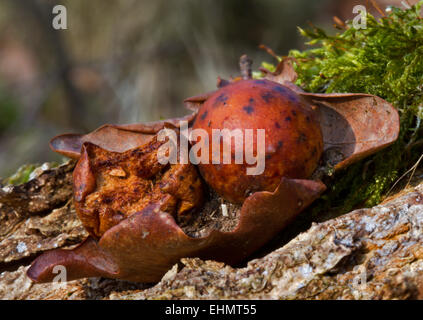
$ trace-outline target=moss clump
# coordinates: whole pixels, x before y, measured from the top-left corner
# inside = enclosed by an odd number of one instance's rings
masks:
[[[40,166],[39,164],[27,164],[22,166],[11,176],[7,178],[2,181],[0,180],[0,185],[4,184],[5,185],[18,185],[23,184],[27,182],[41,174],[45,171],[51,169],[58,167],[60,164],[56,162],[48,162]]]
[[[333,36],[318,28],[307,30],[300,29],[301,34],[311,40],[307,43],[315,47],[302,52],[294,50],[289,53],[298,60],[296,67],[299,77],[297,84],[301,86],[307,91],[325,93],[344,92],[373,94],[382,97],[391,103],[398,109],[401,119],[401,130],[399,139],[395,144],[379,153],[336,174],[333,183],[326,194],[313,208],[315,214],[325,209],[337,207],[339,212],[347,212],[358,206],[372,206],[378,204],[389,189],[402,174],[412,167],[420,156],[423,134],[421,127],[421,120],[423,116],[423,20],[420,14],[423,1],[409,9],[391,8],[390,13],[379,20],[370,14],[367,15],[367,29],[355,29],[350,21],[346,30]]]
[[[7,185],[19,185],[28,182],[32,173],[39,165],[35,164],[28,164],[20,167],[13,175],[3,181]]]

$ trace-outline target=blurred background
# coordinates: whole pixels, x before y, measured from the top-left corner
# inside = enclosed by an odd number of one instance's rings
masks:
[[[0,0],[0,177],[7,177],[23,164],[50,161],[61,161],[61,157],[49,150],[48,141],[57,134],[71,132],[86,133],[105,123],[130,123],[163,119],[186,114],[182,104],[184,98],[215,89],[217,76],[227,77],[238,74],[238,57],[245,53],[255,60],[254,69],[263,61],[273,62],[272,58],[258,48],[258,44],[265,44],[281,55],[286,55],[290,49],[304,49],[304,40],[298,35],[297,26],[307,27],[309,22],[326,29],[333,29],[333,15],[343,20],[354,18],[353,7],[358,4],[365,5],[371,13],[376,11],[367,1],[337,0],[63,0]],[[52,8],[59,3],[67,8],[67,30],[54,30]],[[401,5],[401,1],[378,0],[381,8],[391,5]]]

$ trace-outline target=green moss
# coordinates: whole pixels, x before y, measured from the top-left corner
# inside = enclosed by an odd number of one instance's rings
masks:
[[[48,162],[40,166],[39,164],[29,164],[23,165],[11,176],[3,181],[0,182],[6,185],[18,185],[23,184],[47,170],[55,168],[59,166],[60,164],[56,162]]]
[[[393,8],[389,15],[378,20],[368,13],[367,20],[367,29],[355,29],[351,22],[347,22],[348,28],[341,33],[331,36],[319,28],[308,30],[299,29],[302,35],[311,40],[307,43],[314,47],[304,51],[293,50],[289,54],[297,59],[296,69],[299,76],[297,83],[307,91],[325,93],[341,92],[368,93],[382,97],[394,105],[399,111],[401,118],[401,130],[399,139],[394,145],[336,174],[328,192],[314,206],[313,211],[316,215],[324,209],[337,207],[339,212],[346,212],[359,206],[372,206],[378,204],[399,177],[415,164],[422,151],[415,142],[423,138],[423,133],[420,127],[423,114],[423,22],[420,12],[423,2],[421,1],[410,9]]]
[[[31,174],[38,166],[39,165],[33,164],[27,164],[29,165],[24,165],[19,168],[13,175],[6,179],[5,180],[5,184],[8,185],[17,185],[22,184],[28,182]]]

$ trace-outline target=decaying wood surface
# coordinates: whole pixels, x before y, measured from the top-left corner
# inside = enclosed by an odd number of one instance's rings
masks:
[[[32,259],[44,251],[58,247],[71,247],[82,240],[87,234],[76,217],[71,200],[71,173],[75,163],[71,162],[56,169],[50,169],[40,172],[39,176],[24,185],[0,188],[0,299],[7,299],[316,299],[419,299],[423,297],[423,182],[391,198],[384,203],[371,209],[361,209],[331,220],[314,225],[282,247],[261,258],[251,261],[244,268],[235,268],[216,262],[197,259],[184,259],[170,270],[157,285],[150,285],[98,278],[78,280],[65,283],[34,284],[26,277],[25,273]]]

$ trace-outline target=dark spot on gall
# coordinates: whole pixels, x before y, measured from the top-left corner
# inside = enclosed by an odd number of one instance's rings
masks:
[[[287,96],[290,101],[294,103],[297,102],[297,96],[296,96],[293,94],[288,94]]]
[[[281,147],[282,149],[283,144],[283,141],[278,141],[277,145],[279,150]]]
[[[226,104],[227,99],[228,101],[228,97],[226,93],[221,93],[215,100],[215,101],[213,105],[213,107],[217,107],[220,103],[223,103],[225,106]]]
[[[255,101],[254,98],[250,98],[249,101],[250,104],[254,104]]]
[[[266,81],[262,80],[255,80],[254,82],[257,84],[266,84]]]
[[[275,122],[275,127],[279,129],[281,128],[280,124],[277,122]]]
[[[272,156],[271,154],[267,154],[265,157],[265,160],[270,160]]]
[[[207,116],[208,112],[206,111],[201,115],[200,119],[201,117],[201,120],[204,120]]]
[[[305,142],[307,139],[306,135],[304,133],[300,133],[299,137],[297,139],[297,143]]]
[[[254,108],[252,106],[248,105],[249,106],[244,106],[243,109],[246,113],[250,115],[254,112]]]
[[[267,92],[261,95],[261,96],[263,100],[267,103],[269,103],[271,100],[272,98],[273,100],[274,96],[271,92]]]
[[[285,118],[285,121],[290,122],[292,120],[290,116],[289,116]]]
[[[273,89],[278,92],[281,93],[285,94],[286,93],[286,89],[282,86],[274,86],[274,87]]]
[[[293,116],[296,116],[297,114],[295,110],[292,110],[291,112]]]

